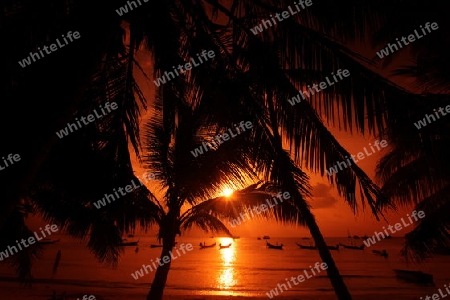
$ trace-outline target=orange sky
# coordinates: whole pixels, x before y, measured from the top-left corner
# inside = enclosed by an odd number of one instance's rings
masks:
[[[338,196],[336,189],[329,184],[326,178],[307,172],[311,178],[311,182],[314,197],[310,200],[313,210],[323,234],[326,236],[346,236],[348,229],[352,235],[372,235],[374,231],[381,231],[382,227],[386,225],[385,221],[377,222],[369,210],[365,212],[361,211],[356,217],[342,197]],[[307,229],[300,227],[291,227],[267,221],[248,221],[237,227],[232,230],[235,235],[252,237],[265,235],[276,236],[309,236]],[[368,147],[369,143],[373,143],[375,139],[370,137],[365,138],[357,135],[352,136],[333,128],[329,128],[330,130],[350,153],[355,155],[365,147],[370,151]],[[377,161],[389,149],[380,147],[380,151],[358,162],[358,164],[374,181],[374,167]],[[405,217],[412,210],[400,209],[398,213],[391,212],[386,215],[387,219],[391,221],[391,224],[398,222],[401,217]],[[134,158],[134,165],[135,174],[138,176],[146,171]],[[189,235],[212,236],[199,231],[193,230]],[[154,187],[148,185],[151,191],[155,191]],[[406,232],[400,231],[401,236]]]
[[[347,236],[348,231],[353,235],[372,235],[374,231],[381,231],[382,227],[387,224],[383,221],[377,222],[369,210],[365,212],[361,211],[355,216],[343,198],[339,197],[335,188],[331,186],[326,179],[305,170],[311,177],[310,183],[313,188],[313,197],[311,204],[319,225],[324,236]],[[266,221],[248,221],[232,230],[235,235],[255,237],[264,235],[279,236],[309,236],[308,229],[301,227],[285,226]],[[363,137],[356,134],[352,135],[332,127],[327,127],[338,140],[350,153],[355,155],[369,145],[376,140],[369,136]],[[380,151],[358,162],[359,166],[374,180],[374,170],[377,160],[389,150],[382,147]],[[135,76],[143,92],[150,104],[155,94],[155,86],[152,81],[148,81],[136,67]],[[151,78],[153,77],[153,69],[149,60],[150,54],[146,51],[139,51],[137,58],[147,75]],[[398,212],[387,212],[386,217],[392,224],[399,222],[402,217],[411,212],[412,208],[400,208]],[[129,147],[132,157],[133,167],[136,176],[140,176],[146,171],[137,160],[131,147]],[[152,116],[151,105],[148,105],[148,110],[142,112],[141,120],[147,120]],[[41,220],[31,220],[31,227],[35,228],[46,224]],[[186,235],[201,236],[212,236],[199,231],[193,230]],[[385,76],[396,66],[392,66],[388,69],[376,71]],[[410,229],[405,229],[393,236],[402,236]],[[367,50],[363,54],[367,57],[372,52]],[[153,193],[156,187],[147,185]],[[400,64],[407,63],[407,59],[403,58]],[[405,80],[403,86],[410,85]],[[397,79],[393,78],[396,83],[400,84]]]
[[[314,174],[307,172],[311,178],[311,185],[314,189],[311,204],[314,208],[313,210],[323,234],[326,236],[347,236],[347,230],[353,235],[372,235],[374,231],[381,231],[382,227],[387,224],[383,221],[377,222],[369,210],[365,212],[360,211],[356,217],[350,208],[338,194],[335,188],[330,186],[326,179]],[[231,230],[235,235],[255,237],[264,235],[279,236],[309,236],[307,229],[300,227],[290,227],[282,225],[278,225],[273,222],[259,221],[249,221]],[[373,143],[376,139],[369,136],[365,137],[355,134],[353,136],[345,132],[329,126],[328,128],[338,140],[350,153],[355,155],[366,147],[369,151],[369,143]],[[368,175],[373,181],[375,174],[374,170],[376,162],[389,150],[382,147],[380,151],[358,162],[358,164]],[[149,82],[141,75],[140,71],[136,71],[136,77],[144,92],[149,101],[154,98],[155,88],[153,82]],[[148,52],[142,50],[137,59],[151,79],[153,74],[152,66],[148,60]],[[412,209],[400,209],[398,213],[390,212],[386,214],[386,218],[393,224],[399,221],[401,217],[405,217]],[[136,175],[144,174],[145,170],[133,156],[133,166]],[[212,236],[199,231],[193,230],[189,235]],[[150,109],[142,117],[143,121],[152,115]],[[393,235],[397,236],[405,234],[407,229]],[[381,73],[387,74],[389,70],[385,70]],[[154,188],[148,186],[153,192]]]

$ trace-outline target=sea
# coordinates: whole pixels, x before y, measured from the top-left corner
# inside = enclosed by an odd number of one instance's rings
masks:
[[[300,249],[296,244],[313,245],[313,239],[271,237],[270,243],[284,245],[283,250],[267,249],[265,240],[259,240],[255,237],[243,237],[238,239],[222,238],[198,238],[180,237],[176,249],[181,243],[194,245],[192,250],[180,255],[172,263],[165,291],[165,295],[176,295],[268,297],[267,293],[293,276],[304,274],[304,270],[311,274],[310,267],[321,261],[317,250]],[[408,262],[399,255],[404,240],[400,237],[380,241],[365,250],[340,249],[339,251],[331,251],[340,272],[352,295],[378,294],[386,296],[393,295],[408,295],[415,299],[436,293],[437,289],[450,284],[450,256],[437,256],[419,264]],[[35,282],[51,285],[56,283],[71,286],[85,287],[87,295],[89,287],[127,289],[146,295],[154,276],[153,271],[136,280],[130,275],[141,268],[143,264],[149,264],[160,256],[162,248],[151,248],[150,244],[158,244],[154,237],[136,235],[128,241],[139,239],[139,246],[124,247],[124,252],[115,268],[99,263],[87,249],[85,244],[66,236],[54,237],[62,239],[59,243],[46,245],[43,255],[34,262],[33,273]],[[315,276],[291,287],[282,293],[283,297],[307,295],[323,293],[333,295],[333,290],[325,270]],[[393,269],[418,270],[434,275],[435,286],[424,286],[399,280],[395,276]],[[0,282],[14,282],[14,273],[3,262],[0,266]],[[327,244],[334,245],[339,243],[361,245],[363,240],[343,238],[326,238]],[[58,250],[61,250],[61,258],[55,275],[52,271]],[[371,250],[386,250],[390,256],[386,258],[373,254]],[[199,243],[211,244],[217,242],[217,247],[200,250]],[[224,244],[232,243],[231,248],[218,250],[219,243]]]

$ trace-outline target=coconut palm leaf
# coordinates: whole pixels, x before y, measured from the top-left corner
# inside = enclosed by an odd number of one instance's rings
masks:
[[[219,219],[212,215],[204,212],[198,211],[197,213],[189,217],[182,223],[180,227],[184,230],[188,230],[194,225],[202,230],[206,233],[210,232],[215,233],[224,233],[231,237],[232,235],[227,226],[222,223]]]
[[[5,222],[5,226],[0,229],[0,233],[2,237],[0,241],[0,249],[2,249],[1,260],[11,266],[15,271],[21,283],[29,285],[32,283],[32,262],[40,257],[43,249],[41,245],[37,243],[31,244],[29,242],[28,247],[19,248],[17,241],[21,241],[23,238],[26,242],[30,237],[34,237],[34,232],[28,229],[25,223],[25,218],[28,214],[33,212],[31,207],[23,201],[14,211]]]
[[[391,138],[391,151],[383,157],[377,166],[377,177],[383,185],[382,190],[395,203],[407,207],[414,205],[416,210],[421,210],[425,211],[425,216],[413,230],[406,235],[405,245],[402,251],[403,255],[414,260],[422,260],[434,254],[436,250],[440,250],[450,242],[450,236],[446,228],[448,209],[446,205],[448,199],[446,195],[449,187],[449,172],[450,162],[447,158],[447,154],[450,149],[448,131],[450,123],[446,118],[438,119],[419,129],[412,125],[425,118],[424,113],[433,114],[433,110],[443,106],[448,103],[447,96],[441,95],[431,95],[427,94],[422,101],[412,102],[408,108],[398,114],[400,122],[395,122],[388,133]]]
[[[420,219],[414,230],[405,235],[405,244],[402,250],[402,255],[415,261],[422,261],[427,258],[438,250],[444,249],[448,249],[450,242],[449,234],[450,232],[450,222],[448,216],[450,212],[450,202],[448,202],[448,197],[446,197],[445,202],[438,206],[431,209],[430,210],[428,205],[423,205],[425,215],[424,219]],[[430,201],[431,197],[423,200],[424,203]]]
[[[259,52],[261,55],[260,61],[251,64],[253,73],[248,75],[255,79],[255,85],[262,86],[263,83],[271,86],[261,88],[259,92],[261,98],[269,90],[278,89],[277,96],[285,94],[285,97],[281,96],[275,105],[279,109],[280,119],[283,115],[283,119],[294,120],[286,124],[281,123],[288,130],[303,130],[304,125],[298,126],[299,119],[306,122],[306,120],[311,120],[310,115],[316,115],[312,110],[305,112],[305,109],[294,110],[287,105],[288,94],[282,91],[291,90],[291,95],[298,92],[287,80],[284,74],[277,74],[279,67],[278,63],[274,61],[275,53],[272,57],[268,54],[269,50],[265,52],[261,53],[265,49],[265,45],[258,43],[253,47],[247,53],[251,53],[252,57],[258,57]],[[293,144],[295,153],[299,156],[299,153],[310,153],[313,151],[299,151],[307,142],[310,147],[317,147],[318,143],[310,143],[309,140],[310,136],[320,136],[320,134],[313,135],[305,134],[302,132],[298,134],[290,134],[289,139]],[[353,202],[355,193],[354,188],[354,184],[350,183],[347,187],[340,187],[339,190],[344,193],[348,201]],[[310,157],[315,159],[309,159],[310,165],[324,172],[325,166],[323,159],[319,159],[320,155],[310,156]],[[376,192],[373,184],[371,187],[369,183],[369,187],[365,189],[364,195],[366,196]],[[361,172],[357,172],[357,175],[365,185],[369,181],[367,177],[361,176]],[[327,149],[327,155],[334,149],[344,149],[341,147],[332,146],[334,147],[323,147],[323,149]],[[292,111],[303,113],[301,117],[292,118]],[[263,73],[272,74],[267,76],[267,78],[255,77],[255,74],[265,74]],[[341,152],[338,159],[342,160],[350,154]],[[336,154],[331,161],[334,163],[336,162]],[[273,62],[272,66],[268,68],[269,62]],[[321,124],[321,120],[314,120],[319,124]],[[369,202],[371,202],[373,197],[369,196]],[[301,158],[297,156],[297,161],[301,161]],[[315,127],[319,126],[323,128],[325,126],[315,125]],[[221,9],[226,13],[226,8]],[[264,69],[259,68],[264,64]],[[345,182],[344,180],[340,180],[339,183]],[[284,81],[278,78],[285,78]],[[271,84],[274,80],[276,84]],[[279,84],[275,81],[280,81],[280,84]],[[254,102],[259,100],[253,100]],[[305,140],[299,140],[299,138]],[[323,132],[327,133],[328,131]]]
[[[240,190],[234,191],[232,196],[226,197],[218,197],[204,201],[186,211],[181,217],[182,223],[194,218],[199,213],[205,213],[230,221],[242,217],[241,213],[248,213],[250,209],[256,206],[260,207],[264,205],[269,208],[260,214],[251,214],[256,219],[274,220],[283,224],[296,224],[305,225],[300,215],[298,210],[292,201],[288,199],[276,198],[277,196],[280,197],[280,189],[275,185],[268,183],[264,183],[260,182],[249,186]],[[281,190],[281,195],[284,193]]]
[[[128,138],[137,151],[139,138],[137,117],[139,113],[138,107],[144,104],[134,100],[135,91],[138,98],[142,95],[132,77],[132,51],[127,53],[123,44],[123,31],[120,27],[120,21],[111,14],[105,15],[105,11],[112,11],[121,3],[117,1],[103,2],[92,4],[71,1],[62,4],[57,1],[48,1],[39,5],[14,1],[1,2],[0,31],[5,42],[11,44],[0,63],[1,69],[11,79],[1,83],[6,97],[13,100],[4,108],[8,115],[1,118],[3,128],[10,128],[2,136],[16,147],[22,157],[26,157],[13,173],[8,174],[2,194],[3,199],[0,220],[0,228],[16,208],[21,198],[30,198],[36,189],[52,189],[75,202],[80,200],[66,195],[83,187],[88,197],[95,197],[117,173],[104,174],[87,182],[82,180],[88,174],[98,174],[102,172],[92,171],[93,166],[100,167],[106,173],[112,169],[111,164],[114,160],[103,159],[101,163],[85,164],[104,154],[109,157],[114,155],[120,163],[128,154]],[[100,124],[89,124],[83,134],[73,133],[68,142],[59,140],[54,134],[69,123],[75,122],[75,117],[85,116],[107,101],[117,101],[119,105],[119,117],[106,116]],[[69,31],[81,32],[81,38],[64,48],[21,69],[16,62],[44,45],[48,45]],[[54,202],[44,201],[32,204],[41,211],[47,211],[51,214],[59,214],[55,209],[59,200],[51,196]],[[86,160],[68,167],[67,158],[83,156]],[[15,126],[10,119],[23,119],[33,126]],[[79,229],[73,234],[82,234],[89,231],[83,221],[79,221]],[[125,158],[123,170],[131,171],[131,165]],[[119,223],[131,229],[131,218]],[[63,182],[73,176],[73,185]],[[62,210],[72,207],[68,200]],[[82,220],[85,215],[71,216]],[[23,258],[24,265],[32,260]],[[60,218],[60,224],[66,224],[64,218]],[[69,172],[70,176],[60,176]],[[75,191],[73,195],[83,194]],[[55,154],[51,159],[48,154]],[[116,237],[113,231],[112,240]],[[125,172],[130,180],[129,172]]]
[[[117,266],[118,259],[123,250],[119,245],[122,240],[122,236],[129,232],[134,232],[138,224],[142,228],[147,228],[160,222],[163,217],[163,212],[153,199],[154,197],[145,187],[141,187],[137,190],[118,199],[114,202],[98,209],[92,204],[105,195],[98,198],[87,192],[81,194],[74,191],[64,190],[60,184],[58,188],[49,186],[36,189],[31,196],[36,209],[46,221],[59,225],[60,229],[72,236],[87,242],[87,248],[102,262],[113,267]],[[117,185],[116,188],[124,186],[130,182]],[[112,194],[112,187],[107,191]],[[134,182],[138,182],[138,178],[134,178]]]

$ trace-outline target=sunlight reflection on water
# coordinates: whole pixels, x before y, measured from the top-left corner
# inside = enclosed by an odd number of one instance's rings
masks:
[[[218,272],[217,281],[217,288],[221,289],[228,290],[237,284],[235,277],[235,273],[236,271],[234,267],[234,263],[236,259],[236,254],[234,245],[231,245],[231,248],[221,249],[220,252],[223,268]],[[234,242],[231,238],[221,238],[219,242],[223,245],[227,245]]]

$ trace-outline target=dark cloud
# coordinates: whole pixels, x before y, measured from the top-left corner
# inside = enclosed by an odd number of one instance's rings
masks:
[[[325,184],[319,183],[313,187],[313,199],[311,203],[313,209],[316,209],[333,207],[337,201],[337,199],[331,195],[330,190],[331,192],[331,187],[330,187]]]

